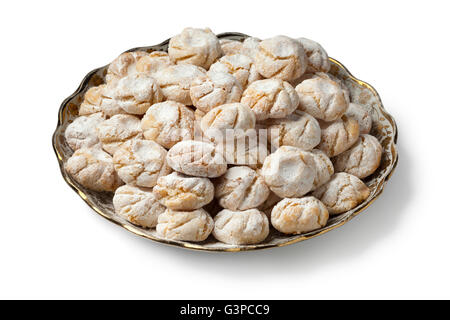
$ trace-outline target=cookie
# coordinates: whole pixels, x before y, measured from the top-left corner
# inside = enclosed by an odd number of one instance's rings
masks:
[[[156,226],[158,218],[158,216],[164,212],[166,208],[158,202],[151,189],[141,188],[128,185],[125,185],[120,187],[116,190],[113,198],[113,202],[115,213],[133,224],[146,228],[152,228]]]
[[[223,54],[226,55],[238,54],[241,53],[243,45],[242,42],[236,40],[226,39],[221,39],[219,40],[222,50]]]
[[[162,238],[174,240],[198,242],[206,240],[214,228],[214,222],[210,215],[203,209],[199,209],[192,211],[174,211],[170,209],[165,209],[167,210],[158,217],[158,223],[156,227],[157,234]]]
[[[354,103],[350,103],[348,108],[345,114],[349,117],[350,117],[358,121],[360,134],[369,134],[371,130],[372,126],[372,119],[370,115],[366,109],[362,106],[360,104]]]
[[[97,126],[97,133],[98,137],[102,144],[102,148],[109,153],[113,155],[116,150],[125,142],[132,139],[137,139],[142,138],[142,131],[140,125],[140,119],[135,116],[123,114],[119,114],[113,116],[109,119],[102,122]]]
[[[236,166],[228,169],[226,173],[215,181],[215,195],[218,200],[220,205],[224,208],[232,210],[245,210],[259,207],[268,198],[270,191],[263,179],[260,175],[250,168],[245,166]]]
[[[271,214],[271,222],[274,228],[279,231],[286,234],[300,234],[315,230],[324,227],[328,221],[329,215],[327,208],[322,202],[315,198],[310,196],[311,197],[295,198],[286,198],[277,203],[273,208]]]
[[[137,73],[136,66],[137,62],[142,58],[147,56],[149,54],[144,51],[136,51],[134,52],[127,52],[120,55],[113,61],[112,61],[108,67],[106,76],[105,78],[107,83],[116,81],[126,76],[131,75]]]
[[[222,154],[216,152],[215,147],[212,143],[190,140],[186,140],[178,143],[170,149],[167,155],[167,162],[172,169],[190,176],[207,177],[211,178],[220,176],[225,173],[227,169],[227,165]]]
[[[191,84],[190,91],[190,95],[193,105],[198,109],[206,113],[218,106],[229,103],[239,102],[242,94],[242,87],[235,77],[227,73],[210,71],[204,76],[200,76]]]
[[[332,175],[334,174],[334,167],[332,162],[324,152],[320,150],[315,149],[311,151],[313,158],[313,162],[315,169],[316,174],[314,179],[313,186],[312,190],[314,190],[321,186],[330,180]]]
[[[257,71],[252,59],[246,55],[240,54],[234,54],[232,55],[226,55],[221,58],[211,66],[210,71],[224,73],[228,73],[234,76],[244,89],[251,83],[257,80],[261,80],[261,75]]]
[[[298,38],[297,40],[301,43],[305,51],[305,53],[308,59],[308,66],[306,72],[309,73],[322,72],[327,73],[330,69],[330,64],[327,53],[322,46],[318,43],[312,40],[305,38]]]
[[[116,102],[112,97],[113,91],[115,87],[114,85],[109,85],[103,84],[103,85],[92,87],[85,93],[84,99],[81,104],[78,112],[80,116],[93,114],[97,113],[101,113],[103,116],[108,117],[118,114],[126,113]]]
[[[111,156],[96,146],[89,148],[82,148],[75,151],[73,155],[69,158],[65,164],[65,169],[68,173],[71,176],[80,184],[89,189],[96,191],[114,191],[123,183],[115,171]]]
[[[327,156],[331,158],[340,154],[348,149],[358,140],[359,134],[359,124],[355,119],[348,117],[345,114],[342,118],[332,122],[319,122],[322,130],[321,133],[321,141],[317,148],[325,152]]]
[[[172,62],[179,64],[189,64],[198,66],[207,69],[211,66],[211,64],[219,58],[222,54],[221,46],[217,37],[209,28],[204,29],[190,28],[185,28],[181,33],[171,38],[169,42],[168,53]]]
[[[202,132],[208,137],[217,140],[228,135],[232,132],[233,137],[239,138],[245,135],[247,131],[254,129],[256,121],[255,116],[251,109],[245,105],[240,103],[231,103],[222,105],[213,109],[203,116],[200,124]]]
[[[269,140],[272,146],[277,148],[284,145],[297,147],[303,150],[307,151],[311,150],[320,143],[321,137],[321,129],[319,124],[315,118],[308,114],[297,110],[295,113],[289,115],[285,118],[281,119],[270,119],[265,122],[267,126]]]
[[[266,78],[274,78],[289,81],[300,77],[306,71],[308,64],[307,56],[301,43],[291,38],[284,36],[278,36],[261,41],[258,46],[258,49],[255,55],[254,60],[257,71]]]
[[[81,148],[85,148],[94,146],[100,143],[96,132],[96,128],[100,123],[104,121],[104,116],[100,113],[96,113],[89,116],[81,116],[77,118],[71,123],[67,127],[65,131],[65,138],[68,144],[73,151],[77,150]]]
[[[138,60],[136,64],[136,68],[137,72],[145,73],[151,75],[153,75],[162,70],[174,64],[171,61],[167,52],[161,51],[154,51],[144,56]]]
[[[383,149],[376,137],[367,134],[363,134],[359,138],[357,142],[348,150],[333,158],[333,161],[336,172],[346,172],[362,179],[374,173],[380,164]]]
[[[145,139],[155,141],[166,148],[170,148],[178,142],[184,140],[189,140],[193,138],[194,134],[194,112],[183,104],[172,101],[168,101],[152,105],[147,111],[141,121],[141,126]]]
[[[115,152],[113,158],[114,166],[120,178],[126,183],[132,185],[149,188],[155,186],[159,177],[169,174],[171,171],[170,167],[167,165],[166,160],[167,151],[155,142],[147,140],[133,139],[122,144]]]
[[[238,245],[246,245],[259,243],[265,240],[269,233],[269,222],[267,216],[263,213],[256,209],[251,209],[243,211],[235,211],[224,209],[217,214],[214,219],[214,226],[213,235],[217,240],[227,244]]]
[[[238,165],[247,166],[253,169],[261,168],[266,158],[270,153],[267,146],[267,142],[259,141],[255,138],[249,138],[250,134],[237,139],[227,139],[216,144],[216,149],[219,153],[223,154],[227,163],[231,165]]]
[[[127,114],[141,115],[145,113],[151,105],[160,102],[164,100],[164,95],[154,79],[150,75],[143,73],[136,73],[119,79],[115,87],[112,91],[112,97],[121,109],[123,109]]]
[[[258,52],[258,47],[261,41],[261,40],[255,37],[249,37],[245,39],[242,44],[242,48],[241,53],[245,55],[246,55],[254,60],[257,50]]]
[[[341,172],[342,173],[337,173],[332,176],[331,180],[313,192],[312,195],[324,203],[330,214],[339,214],[345,212],[354,208],[360,204],[368,198],[370,194],[370,189],[358,178],[350,174]]]
[[[283,118],[295,111],[299,103],[299,97],[295,90],[288,82],[277,79],[267,79],[252,82],[244,92],[241,99],[241,103],[249,107],[255,114],[257,121],[261,121],[270,118]]]
[[[347,110],[349,104],[348,100],[339,84],[330,79],[319,77],[316,77],[302,81],[295,89],[298,94],[300,102],[298,106],[299,110],[306,112],[318,119],[326,121],[333,121],[339,119]]]
[[[177,172],[174,172],[168,175],[158,178],[157,185],[152,189],[155,195],[161,204],[172,210],[186,210],[188,211],[198,209],[206,205],[212,201],[214,197],[214,185],[208,178],[194,177],[185,175]]]
[[[312,189],[315,176],[315,168],[313,164],[313,157],[310,153],[295,147],[289,146],[282,146],[273,153],[268,156],[265,160],[262,168],[261,173],[266,183],[273,192],[280,197],[300,197],[308,192]]]
[[[175,65],[163,69],[153,75],[167,100],[170,100],[182,103],[186,105],[192,105],[192,101],[190,97],[190,88],[193,81],[197,78],[206,74],[206,70],[198,66],[185,64]]]

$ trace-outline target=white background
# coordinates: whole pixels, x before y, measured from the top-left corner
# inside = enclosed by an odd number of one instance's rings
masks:
[[[1,121],[0,174],[0,298],[219,298],[223,299],[346,298],[449,298],[450,276],[449,142],[450,96],[449,66],[450,46],[449,38],[450,22],[446,1],[242,1],[92,1],[27,1],[2,2],[0,10],[1,49],[0,54]],[[359,78],[373,84],[379,92],[387,109],[396,118],[399,129],[399,165],[381,197],[365,212],[344,226],[317,238],[284,248],[237,254],[217,254],[189,251],[162,245],[136,236],[96,215],[63,181],[51,145],[51,136],[57,121],[57,111],[62,100],[74,91],[85,74],[92,69],[106,64],[122,52],[132,47],[156,44],[179,32],[186,26],[209,27],[215,32],[238,31],[262,38],[283,34],[294,37],[304,36],[319,41],[332,57],[339,59]]]

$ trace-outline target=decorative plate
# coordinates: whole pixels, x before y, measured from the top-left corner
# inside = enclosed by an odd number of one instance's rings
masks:
[[[342,80],[349,90],[352,102],[359,103],[367,109],[372,117],[373,123],[371,134],[377,137],[384,149],[380,166],[375,173],[363,180],[371,190],[370,196],[361,204],[355,208],[340,215],[332,216],[325,227],[300,235],[283,235],[272,228],[270,234],[264,242],[256,245],[229,245],[218,242],[211,236],[205,241],[198,243],[161,239],[156,233],[155,229],[146,229],[132,224],[114,213],[112,202],[113,193],[92,191],[80,185],[69,176],[64,168],[64,164],[73,152],[68,145],[64,136],[65,128],[78,116],[78,109],[83,99],[85,92],[91,87],[104,83],[104,78],[108,66],[98,68],[88,73],[76,91],[63,101],[59,110],[57,127],[53,135],[52,142],[59,164],[62,175],[65,180],[72,188],[94,211],[110,221],[140,236],[163,243],[190,249],[213,251],[224,251],[233,252],[268,248],[284,246],[312,238],[325,233],[344,224],[363,211],[379,196],[394,170],[397,164],[398,158],[396,143],[397,139],[397,129],[394,119],[386,111],[377,92],[371,85],[356,78],[337,60],[330,58],[331,66],[330,73]],[[149,52],[156,51],[167,51],[169,39],[158,45],[134,48],[127,51],[136,51],[141,50]],[[223,33],[217,37],[242,41],[249,36],[239,33]]]

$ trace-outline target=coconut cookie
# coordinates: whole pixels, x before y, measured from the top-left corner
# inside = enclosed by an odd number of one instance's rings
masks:
[[[115,169],[122,180],[128,184],[149,188],[155,186],[159,177],[169,174],[171,171],[170,167],[167,165],[166,160],[167,151],[155,142],[146,140],[137,139],[133,139],[121,145],[114,154],[113,159]]]
[[[299,96],[300,102],[298,108],[302,111],[306,112],[318,119],[326,121],[333,121],[339,119],[347,110],[349,102],[344,92],[338,83],[330,79],[319,77],[315,77],[302,81],[295,89]]]
[[[162,70],[174,64],[171,61],[167,52],[161,51],[155,51],[144,56],[138,60],[136,64],[136,68],[137,72],[145,73],[151,75],[153,75]]]
[[[345,114],[349,117],[350,117],[358,121],[360,132],[360,134],[369,134],[371,130],[372,126],[372,119],[370,115],[366,109],[360,105],[355,103],[350,103],[348,108]]]
[[[299,103],[299,97],[295,90],[288,82],[277,79],[266,79],[252,82],[244,92],[242,96],[241,102],[250,108],[255,114],[257,120],[260,121],[270,118],[283,118],[292,113],[297,107]]]
[[[167,163],[176,171],[192,176],[207,177],[211,177],[211,178],[220,176],[225,173],[227,169],[227,165],[222,154],[216,152],[215,147],[212,143],[190,140],[186,140],[178,143],[170,149],[167,155]]]
[[[354,208],[368,198],[370,194],[370,190],[358,177],[343,172],[334,174],[330,181],[313,192],[312,195],[324,203],[330,214],[339,214],[345,212]]]
[[[256,68],[259,73],[266,78],[275,78],[287,81],[299,78],[306,71],[308,64],[307,56],[301,43],[291,38],[284,36],[278,36],[267,39],[260,42],[254,59]]]
[[[155,79],[149,75],[144,73],[136,73],[119,79],[112,93],[112,97],[120,108],[124,110],[125,112],[130,114],[141,115],[145,113],[151,105],[163,101],[164,97],[162,91],[157,84]]]
[[[269,233],[269,222],[267,216],[263,213],[256,209],[251,209],[243,211],[235,211],[224,209],[217,214],[214,219],[214,225],[213,236],[218,240],[224,243],[235,245],[241,245],[256,244],[265,240]]]
[[[192,105],[192,101],[190,97],[190,88],[193,81],[197,78],[206,74],[206,70],[200,67],[192,65],[183,64],[181,65],[173,65],[161,70],[153,75],[167,100],[170,100],[182,103],[186,105]]]
[[[102,144],[103,149],[112,155],[123,143],[129,140],[142,138],[142,131],[140,125],[140,119],[134,116],[130,115],[122,114],[118,114],[113,116],[109,119],[102,122],[97,126],[97,133],[98,137]]]
[[[154,188],[153,191],[158,200],[165,206],[173,210],[193,210],[198,209],[206,205],[212,201],[214,197],[214,185],[208,178],[204,178],[188,176],[178,172],[174,172],[168,175],[158,178],[157,184]]]
[[[151,189],[140,188],[128,185],[125,185],[120,187],[116,190],[113,198],[113,202],[115,213],[132,223],[147,228],[152,228],[156,226],[158,218],[158,216],[164,212],[166,208],[158,202]]]
[[[255,128],[256,121],[255,116],[251,109],[245,105],[240,103],[232,103],[230,104],[225,104],[213,109],[203,116],[200,124],[202,132],[208,137],[218,139],[225,137],[229,130],[233,130],[233,137],[241,137],[246,134],[247,131]]]
[[[355,119],[348,117],[345,114],[342,118],[332,122],[319,122],[322,130],[322,136],[321,141],[317,148],[325,152],[328,157],[333,157],[338,155],[350,148],[358,139],[359,135],[359,124]]]
[[[214,222],[210,215],[203,209],[199,209],[192,211],[175,211],[168,209],[158,217],[158,223],[156,227],[157,233],[159,236],[167,239],[176,240],[197,242],[206,240],[214,228]]]
[[[261,75],[257,71],[252,59],[246,55],[240,54],[234,54],[232,55],[228,55],[221,58],[211,66],[210,71],[224,73],[228,73],[234,76],[244,89],[251,83],[257,80],[261,80]]]
[[[312,40],[305,38],[298,38],[297,40],[301,43],[305,51],[306,55],[308,59],[308,66],[306,72],[310,73],[321,72],[327,73],[330,69],[330,64],[327,53],[322,46],[318,43]]]
[[[101,113],[97,113],[89,116],[81,116],[77,118],[71,123],[67,127],[65,131],[65,138],[68,144],[73,151],[83,148],[91,147],[98,144],[100,142],[97,136],[96,128],[100,123],[104,121],[104,117]]]
[[[215,195],[218,200],[220,205],[224,208],[232,210],[244,210],[259,207],[268,198],[270,191],[263,179],[260,175],[250,168],[245,166],[238,166],[228,169],[224,175],[218,178],[215,183]]]
[[[314,179],[313,186],[312,190],[314,190],[321,186],[330,180],[332,175],[334,174],[334,167],[332,162],[324,152],[320,150],[315,149],[311,151],[313,158],[313,163],[315,168],[316,174]]]
[[[270,119],[265,122],[267,126],[269,140],[272,146],[277,147],[285,145],[297,147],[303,150],[307,151],[311,150],[320,143],[321,137],[321,129],[319,123],[315,118],[308,114],[297,110],[295,113],[289,115],[283,119]]]
[[[184,105],[180,103],[172,101],[167,101],[152,105],[145,114],[141,122],[141,126],[145,139],[155,141],[166,148],[170,148],[178,142],[184,140],[189,140],[193,138],[194,134],[194,124],[195,120],[193,111]]]
[[[243,45],[242,42],[236,40],[226,39],[221,39],[219,40],[222,50],[223,54],[226,55],[238,54],[241,53]]]
[[[327,208],[321,201],[313,197],[305,197],[301,198],[286,198],[277,203],[273,208],[271,214],[271,222],[275,229],[286,234],[300,234],[318,229],[324,227],[328,221],[329,215]]]
[[[114,82],[126,76],[131,75],[137,73],[136,66],[137,62],[144,57],[145,57],[149,54],[144,51],[137,51],[133,52],[127,52],[120,55],[111,63],[108,67],[107,73],[105,78],[107,83]]]
[[[82,148],[75,151],[73,155],[69,158],[65,164],[65,168],[69,175],[71,175],[77,182],[85,187],[95,191],[114,191],[123,183],[115,171],[111,156],[99,148],[95,147],[89,148]]]
[[[346,172],[362,179],[372,174],[379,167],[383,150],[381,145],[375,136],[364,134],[359,137],[359,139],[351,148],[333,159],[334,166],[337,172]]]
[[[190,95],[193,105],[198,109],[206,113],[218,106],[229,103],[239,102],[242,94],[242,87],[235,77],[227,73],[209,71],[206,75],[198,78],[191,84],[190,91]]]
[[[262,168],[261,173],[266,183],[275,194],[281,197],[300,197],[308,192],[312,189],[314,180],[316,174],[312,154],[295,147],[289,146],[282,146],[266,158]]]
[[[211,64],[219,58],[222,54],[221,46],[217,37],[209,28],[203,29],[189,28],[185,28],[181,33],[171,38],[169,44],[168,51],[170,58],[174,63],[181,64],[189,64],[198,66],[207,69],[211,66]]]

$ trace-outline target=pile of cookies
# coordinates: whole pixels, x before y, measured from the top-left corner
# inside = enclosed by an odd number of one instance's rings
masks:
[[[187,28],[170,40],[168,52],[156,51],[152,52],[136,51],[122,54],[109,65],[105,84],[89,88],[79,109],[79,116],[65,129],[65,139],[74,152],[65,164],[65,169],[78,183],[89,189],[101,192],[114,192],[113,203],[116,214],[141,227],[154,228],[159,236],[167,239],[196,242],[205,240],[211,235],[220,242],[235,245],[258,244],[266,239],[271,227],[284,234],[302,234],[325,226],[330,215],[338,215],[354,208],[368,198],[370,191],[362,180],[374,173],[380,164],[383,149],[376,137],[370,135],[372,123],[371,116],[363,106],[351,102],[349,92],[344,83],[329,73],[330,63],[326,51],[317,43],[309,39],[278,36],[263,40],[251,37],[242,42],[228,39],[219,40],[210,29]]]

